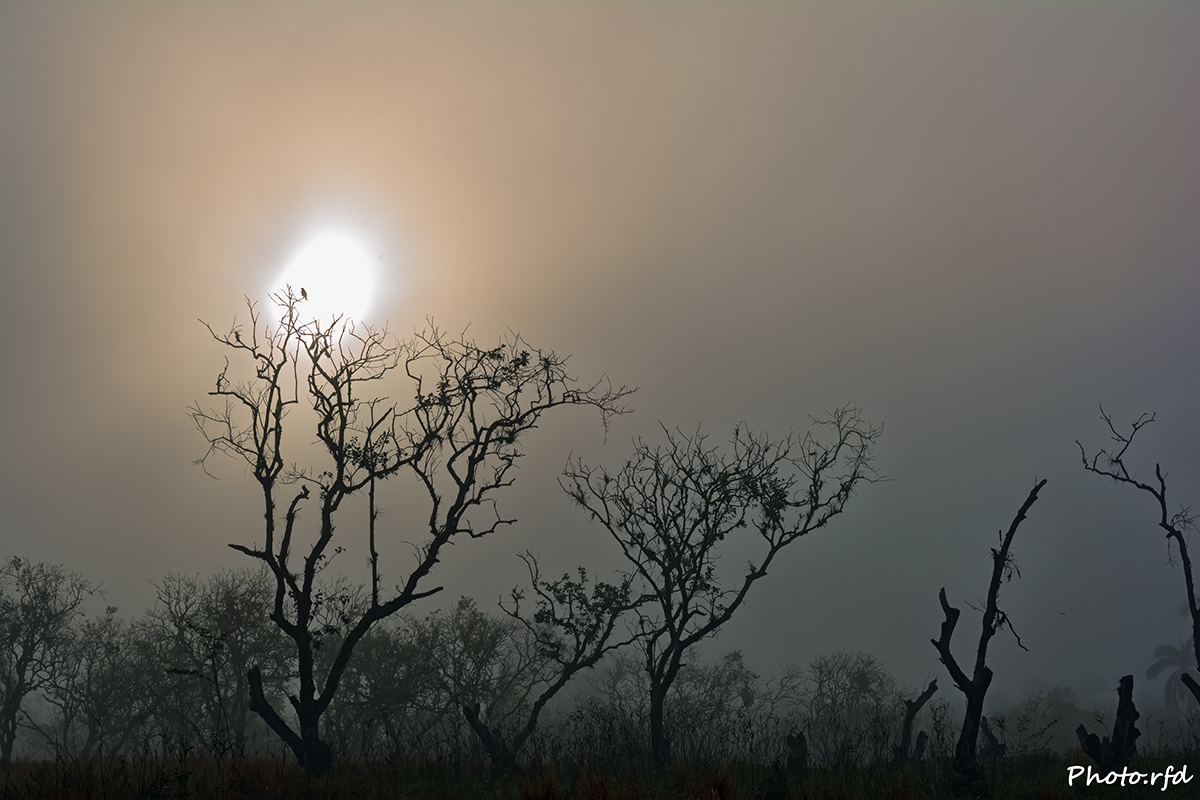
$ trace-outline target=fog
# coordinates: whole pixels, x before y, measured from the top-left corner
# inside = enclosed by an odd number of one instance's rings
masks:
[[[1155,411],[1130,454],[1142,476],[1163,465],[1172,503],[1195,503],[1200,482],[1200,94],[1200,8],[1195,4],[825,3],[752,5],[328,4],[17,5],[0,6],[0,403],[0,554],[63,564],[106,586],[105,601],[133,615],[154,601],[154,582],[169,572],[208,573],[248,561],[225,544],[262,539],[261,496],[239,463],[214,463],[215,481],[193,465],[206,446],[184,411],[211,389],[224,355],[198,320],[222,330],[264,296],[300,241],[328,221],[361,229],[379,254],[381,285],[367,319],[404,336],[433,322],[490,344],[508,329],[566,355],[575,374],[639,387],[606,436],[595,415],[568,408],[530,435],[515,485],[499,500],[513,527],[452,547],[435,576],[446,589],[426,606],[446,606],[465,593],[487,607],[525,577],[517,552],[536,550],[555,571],[583,564],[605,576],[621,567],[616,546],[570,502],[555,481],[570,454],[615,469],[630,453],[634,437],[661,438],[660,424],[727,440],[738,422],[779,436],[848,401],[883,428],[875,463],[887,480],[863,486],[831,526],[788,547],[706,654],[738,650],[763,675],[834,649],[867,650],[914,688],[935,677],[953,694],[930,640],[940,626],[939,587],[964,611],[959,660],[976,637],[993,545],[1037,480],[1049,480],[1014,541],[1022,577],[1004,586],[1001,601],[1029,652],[1004,635],[992,645],[993,703],[1060,683],[1108,707],[1119,676],[1133,673],[1139,702],[1161,702],[1163,683],[1144,680],[1155,646],[1187,639],[1182,571],[1171,564],[1150,498],[1083,471],[1077,439],[1091,452],[1110,444],[1099,404],[1122,426]],[[347,517],[338,568],[361,577],[366,557],[361,522]],[[384,534],[388,574],[404,572],[406,545]],[[403,526],[403,487],[394,486],[383,525]],[[726,554],[735,572],[749,555],[731,543]]]

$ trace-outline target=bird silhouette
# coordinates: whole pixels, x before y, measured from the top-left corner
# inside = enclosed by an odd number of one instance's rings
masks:
[[[308,296],[306,291],[304,287],[301,287],[301,295],[302,299],[307,300]]]

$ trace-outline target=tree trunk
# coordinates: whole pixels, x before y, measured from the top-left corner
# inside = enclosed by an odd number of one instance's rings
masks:
[[[670,759],[670,743],[666,733],[664,715],[666,687],[652,687],[650,699],[650,722],[651,752],[653,763],[658,767],[665,767]]]
[[[977,752],[977,745],[984,700],[993,675],[990,668],[984,667],[971,683],[967,698],[966,711],[960,736],[955,749],[954,770],[969,783],[974,784],[981,776],[976,758]]]
[[[807,773],[809,757],[809,751],[806,737],[802,731],[797,730],[787,735],[786,740],[788,750],[786,766],[788,776],[804,778]]]
[[[497,728],[489,729],[479,714],[481,706],[477,701],[471,706],[463,705],[461,709],[470,726],[482,743],[492,762],[492,774],[494,781],[516,773],[516,752],[505,743],[502,732]]]
[[[300,735],[296,734],[278,714],[267,700],[263,689],[260,669],[256,665],[248,673],[249,692],[250,696],[249,708],[260,716],[264,721],[288,746],[293,753],[299,765],[312,775],[321,775],[328,771],[332,763],[332,748],[319,737],[318,723],[320,714],[312,703],[297,702],[293,699],[300,727]]]
[[[304,769],[309,773],[317,776],[325,774],[330,769],[332,762],[332,750],[329,744],[320,738],[318,727],[318,718],[311,714],[306,714],[307,719],[301,720],[301,734],[302,752],[296,754],[299,762]]]
[[[919,732],[911,757],[911,761],[919,762],[923,760],[925,749],[928,743],[928,734],[923,730]]]
[[[1086,728],[1081,723],[1076,731],[1082,750],[1095,762],[1102,773],[1106,774],[1124,769],[1136,751],[1135,742],[1141,732],[1133,725],[1139,717],[1132,698],[1133,676],[1128,674],[1120,679],[1118,690],[1119,700],[1112,738],[1087,733]]]
[[[15,729],[5,721],[0,727],[0,764],[7,764],[11,763],[11,757],[15,739]]]
[[[916,700],[903,700],[906,710],[902,730],[901,741],[896,750],[895,758],[896,764],[902,764],[909,759],[912,729],[916,717],[920,710],[937,690],[937,681],[932,679],[928,686]],[[919,756],[914,755],[915,759],[919,760]]]
[[[20,708],[20,700],[23,694],[19,687],[6,701],[0,712],[0,762],[6,764],[10,763],[15,740],[17,718]]]
[[[1195,698],[1198,704],[1200,704],[1200,685],[1189,673],[1183,673],[1181,676],[1181,681]]]

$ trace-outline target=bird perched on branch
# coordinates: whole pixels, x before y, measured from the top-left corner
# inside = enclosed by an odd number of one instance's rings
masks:
[[[305,288],[301,286],[301,295],[302,299],[307,300],[308,296]]]

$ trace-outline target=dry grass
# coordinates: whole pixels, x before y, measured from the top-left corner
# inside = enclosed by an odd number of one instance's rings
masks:
[[[747,764],[690,765],[678,763],[662,771],[634,768],[610,775],[588,765],[570,769],[553,765],[526,769],[522,774],[502,782],[491,782],[483,764],[470,767],[436,763],[371,761],[339,763],[330,774],[314,779],[283,757],[230,760],[220,764],[208,758],[119,758],[103,761],[16,761],[0,771],[0,800],[316,800],[344,798],[348,800],[569,800],[757,800],[764,796],[768,768]],[[802,778],[792,775],[787,784],[792,800],[940,800],[951,797],[949,775],[930,762],[892,769],[842,768],[811,771]],[[1008,759],[988,777],[994,800],[1067,800],[1071,798],[1195,797],[1197,784],[1166,789],[1066,786],[1067,765],[1083,762],[1069,754],[1065,757],[1041,756]],[[1196,760],[1162,756],[1137,760],[1131,767],[1147,772],[1187,764],[1194,775]]]

